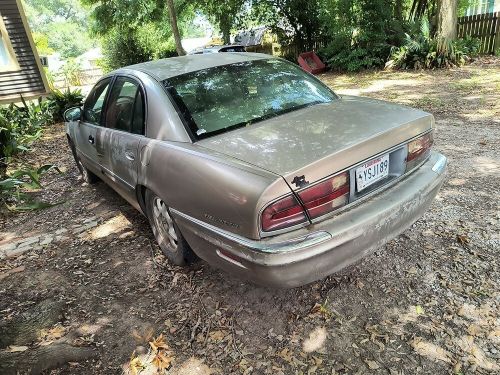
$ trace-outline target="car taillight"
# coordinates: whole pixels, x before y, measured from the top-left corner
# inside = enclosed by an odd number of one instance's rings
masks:
[[[276,230],[302,223],[308,221],[303,208],[294,195],[290,195],[275,202],[265,208],[262,214],[262,227],[263,231],[269,231]]]
[[[427,157],[430,152],[433,142],[433,136],[432,131],[408,143],[408,153],[406,161],[407,161],[407,170],[411,169],[421,162],[421,161]]]
[[[344,172],[327,180],[312,186],[298,193],[301,200],[305,207],[310,218],[315,218],[332,211],[348,203],[350,190],[349,181],[349,176],[348,172]]]
[[[318,217],[334,210],[348,203],[350,189],[348,172],[344,172],[327,180],[311,186],[297,193],[302,203],[300,203],[294,195],[287,196],[271,204],[265,208],[262,214],[262,227],[263,231],[271,231],[285,228],[309,221],[303,208],[305,208],[310,219]]]
[[[433,143],[432,133],[427,133],[427,134],[412,141],[408,143],[408,152],[407,161],[411,161],[417,158],[428,151],[431,147]]]

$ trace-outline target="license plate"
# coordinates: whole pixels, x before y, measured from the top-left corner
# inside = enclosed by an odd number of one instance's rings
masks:
[[[389,155],[388,154],[372,159],[356,169],[356,173],[357,191],[362,191],[362,190],[388,176],[389,172]]]

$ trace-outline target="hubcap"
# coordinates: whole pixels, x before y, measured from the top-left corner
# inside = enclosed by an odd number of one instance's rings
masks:
[[[155,197],[153,204],[153,212],[155,225],[157,229],[162,240],[167,243],[172,250],[176,252],[178,245],[178,240],[177,235],[175,231],[174,224],[172,218],[169,213],[165,204],[159,197]]]

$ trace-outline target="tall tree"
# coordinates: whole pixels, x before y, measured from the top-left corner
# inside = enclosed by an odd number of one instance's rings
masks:
[[[181,38],[177,22],[177,16],[173,0],[166,0],[169,16],[170,23],[175,42],[176,48],[176,50],[179,56],[185,55],[186,53],[183,47],[182,48]]]
[[[451,41],[455,39],[457,34],[457,0],[438,0],[438,6],[437,29],[436,36],[442,40]]]
[[[275,28],[282,29],[288,36],[293,29],[293,37],[299,50],[307,50],[311,49],[315,40],[320,33],[321,29],[320,13],[321,7],[321,0],[311,0],[307,1],[299,0],[253,0],[256,4],[269,9],[270,13],[274,13],[277,17],[274,17],[275,24]]]
[[[219,29],[222,35],[225,44],[230,44],[230,36],[231,30],[238,20],[240,14],[246,1],[244,0],[226,0],[222,2],[219,0],[198,0],[197,3],[201,8],[203,12]]]

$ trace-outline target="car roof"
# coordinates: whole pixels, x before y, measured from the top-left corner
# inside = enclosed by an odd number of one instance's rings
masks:
[[[143,72],[160,81],[180,75],[208,68],[224,65],[248,61],[259,60],[273,58],[273,56],[259,53],[237,52],[229,52],[221,54],[198,54],[167,58],[128,66],[111,73],[112,74],[134,70]]]

